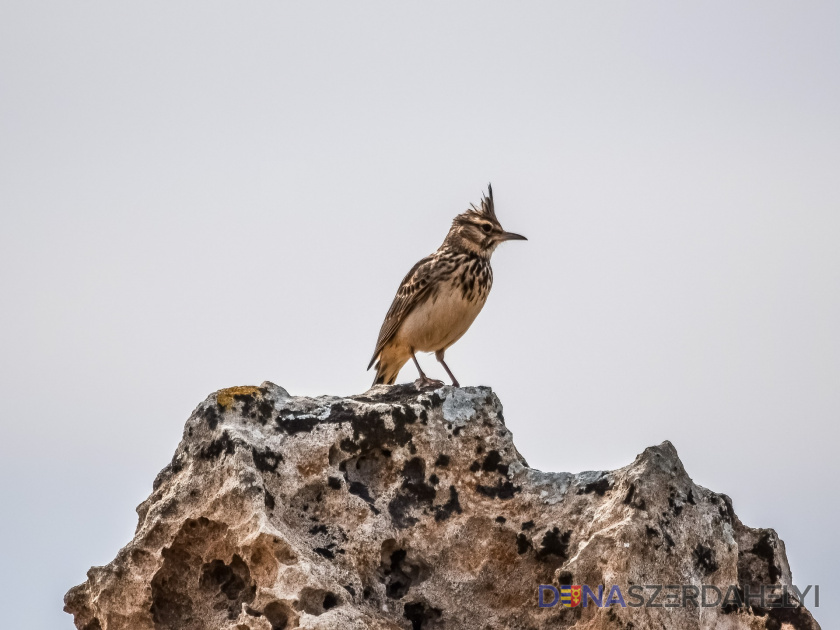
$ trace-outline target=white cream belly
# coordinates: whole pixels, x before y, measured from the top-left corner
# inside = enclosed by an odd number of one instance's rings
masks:
[[[441,287],[435,299],[430,299],[419,305],[407,316],[397,333],[395,341],[401,346],[407,346],[421,352],[434,352],[446,349],[454,343],[466,332],[481,310],[486,300],[486,294],[471,301],[464,299],[461,289],[452,285]]]

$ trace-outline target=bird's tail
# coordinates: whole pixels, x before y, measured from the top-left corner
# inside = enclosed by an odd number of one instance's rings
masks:
[[[401,369],[405,362],[404,360],[402,363],[388,360],[384,357],[380,357],[375,366],[376,370],[376,374],[373,385],[379,385],[381,384],[390,385],[394,384]]]
[[[373,380],[373,385],[392,385],[397,381],[397,377],[400,372],[401,365],[390,364],[385,362],[380,359],[380,360],[376,362],[376,376]]]

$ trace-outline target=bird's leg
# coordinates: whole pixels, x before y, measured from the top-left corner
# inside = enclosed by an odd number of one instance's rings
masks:
[[[416,380],[414,384],[418,388],[433,386],[438,387],[443,386],[444,382],[434,379],[429,379],[422,370],[416,358],[413,348],[411,350],[411,355],[420,375],[420,378]]]
[[[454,387],[460,387],[459,383],[445,362],[443,357],[443,353],[436,353],[437,360],[441,363],[451,380]]]

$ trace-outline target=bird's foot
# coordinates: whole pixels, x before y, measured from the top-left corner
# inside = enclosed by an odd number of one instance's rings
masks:
[[[424,376],[414,381],[414,385],[419,389],[431,387],[436,387],[434,388],[445,386],[444,382],[436,379],[431,379],[425,376]]]

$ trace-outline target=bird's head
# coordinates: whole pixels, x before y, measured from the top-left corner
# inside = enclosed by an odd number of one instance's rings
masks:
[[[488,183],[488,194],[482,197],[480,209],[472,205],[469,209],[455,217],[444,244],[450,247],[469,251],[484,257],[489,258],[497,246],[502,242],[509,240],[528,240],[524,236],[504,230],[496,217],[493,198],[492,188]]]

